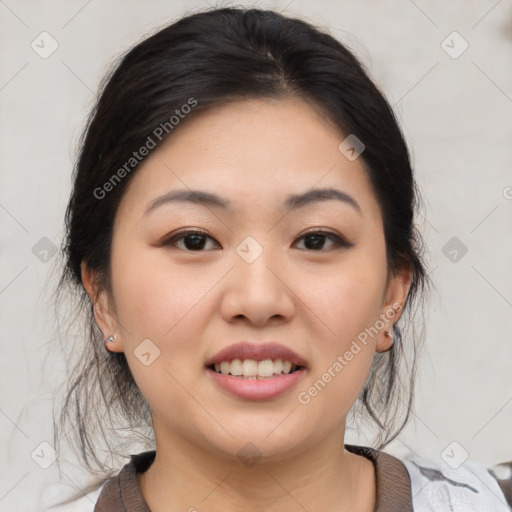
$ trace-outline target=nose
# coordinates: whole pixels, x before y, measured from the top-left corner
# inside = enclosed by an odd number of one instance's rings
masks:
[[[291,288],[290,277],[270,254],[264,252],[253,262],[249,263],[236,256],[235,268],[228,274],[229,280],[222,300],[221,313],[224,319],[230,323],[244,319],[256,326],[260,327],[269,324],[290,322],[295,313],[295,298]]]

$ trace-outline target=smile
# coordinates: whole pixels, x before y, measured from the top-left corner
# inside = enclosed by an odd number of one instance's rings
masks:
[[[257,361],[253,359],[243,359],[236,358],[231,361],[227,360],[211,365],[210,368],[218,374],[229,375],[250,380],[275,378],[281,375],[293,373],[302,367],[294,364],[291,361],[279,359],[266,359],[261,361]]]
[[[260,342],[242,341],[226,347],[206,361],[205,368],[207,376],[211,379],[214,386],[232,397],[245,400],[266,400],[278,397],[295,387],[307,371],[307,363],[305,359],[286,346],[275,342]]]
[[[221,367],[217,372],[214,365],[205,368],[208,377],[212,379],[214,386],[230,396],[238,399],[254,401],[263,401],[277,398],[296,387],[307,371],[306,367],[292,365],[287,374],[283,372],[284,368],[278,373],[273,373],[268,376],[260,376],[258,370],[260,363],[265,363],[262,370],[264,374],[266,367],[270,368],[270,364],[263,361],[257,362],[253,360],[244,360],[242,364],[242,370],[245,363],[248,362],[248,372],[253,374],[256,367],[258,375],[233,375],[229,373],[223,373]],[[277,367],[279,369],[279,360],[270,360],[273,369]],[[231,370],[231,366],[235,361],[225,361],[225,369]],[[282,366],[288,368],[291,362],[281,362]],[[267,369],[267,373],[271,370]]]

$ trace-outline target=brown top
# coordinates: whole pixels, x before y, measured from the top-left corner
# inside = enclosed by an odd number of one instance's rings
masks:
[[[363,456],[370,460],[374,465],[376,473],[376,484],[377,488],[375,512],[413,512],[411,492],[411,483],[407,469],[401,461],[390,455],[370,448],[351,445],[345,445],[347,451]],[[156,452],[153,450],[130,456],[131,461],[123,467],[118,475],[107,481],[102,490],[93,512],[151,512],[143,497],[138,483],[137,474],[145,472],[154,461]]]

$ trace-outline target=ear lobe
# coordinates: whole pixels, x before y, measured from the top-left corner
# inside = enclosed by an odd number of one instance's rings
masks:
[[[402,314],[412,281],[412,272],[410,267],[405,267],[397,272],[389,280],[386,291],[386,299],[383,305],[380,317],[384,323],[384,326],[379,333],[377,340],[376,347],[376,352],[385,352],[390,349],[394,342],[393,326],[398,320]]]
[[[104,290],[100,291],[93,271],[89,268],[85,262],[82,262],[81,267],[82,282],[92,304],[96,323],[98,327],[102,332],[105,339],[114,334],[117,330],[117,324],[110,310],[106,293]]]

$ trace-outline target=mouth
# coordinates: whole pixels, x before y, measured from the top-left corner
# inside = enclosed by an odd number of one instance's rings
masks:
[[[307,371],[307,364],[305,359],[284,345],[272,342],[268,343],[256,343],[245,341],[226,347],[205,363],[205,370],[213,383],[221,390],[238,399],[260,401],[275,399],[288,393],[303,379]]]
[[[220,362],[211,364],[206,367],[217,374],[228,375],[246,380],[264,380],[276,378],[294,373],[304,368],[304,366],[295,364],[288,360],[276,359],[267,359],[259,361],[252,359],[242,359],[236,358],[232,360],[224,360]]]

